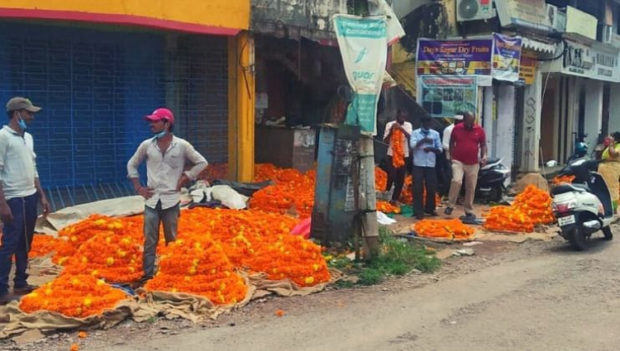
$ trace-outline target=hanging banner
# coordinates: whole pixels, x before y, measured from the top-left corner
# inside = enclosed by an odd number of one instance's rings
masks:
[[[519,74],[519,78],[527,85],[531,85],[534,81],[536,72],[537,62],[537,53],[530,51],[523,51],[521,56]]]
[[[492,67],[491,67],[493,47],[493,38],[486,39],[441,40],[425,39],[419,39],[417,50],[417,72],[418,76],[425,75],[460,76],[476,76],[478,84],[482,86],[490,86],[492,82]]]
[[[335,15],[332,17],[346,75],[353,92],[353,99],[348,109],[345,123],[351,125],[360,125],[362,132],[376,134],[376,123],[377,105],[383,81],[384,71],[386,66],[388,45],[386,16],[361,17],[346,15]]]
[[[511,37],[496,33],[492,35],[494,40],[493,59],[493,78],[499,80],[513,82],[519,81],[519,69],[521,56],[522,42],[522,37]]]
[[[476,76],[463,76],[459,77],[441,76],[425,75],[427,76],[418,76],[418,93],[417,100],[421,102],[422,107],[433,117],[452,117],[464,111],[477,111],[478,92]]]

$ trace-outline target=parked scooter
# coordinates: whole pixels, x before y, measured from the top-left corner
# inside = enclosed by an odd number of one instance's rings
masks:
[[[476,191],[476,199],[489,202],[500,202],[505,194],[506,189],[510,182],[511,171],[502,164],[503,159],[497,159],[489,160],[485,166],[481,166],[478,176]]]
[[[575,249],[581,251],[587,247],[587,241],[593,233],[602,230],[605,240],[612,240],[613,236],[610,225],[613,218],[612,202],[609,190],[601,175],[597,173],[598,167],[598,160],[588,160],[583,157],[569,161],[567,166],[561,171],[559,175],[574,175],[573,184],[563,183],[554,187],[551,191],[553,198],[552,207],[561,230],[561,236],[568,240]]]

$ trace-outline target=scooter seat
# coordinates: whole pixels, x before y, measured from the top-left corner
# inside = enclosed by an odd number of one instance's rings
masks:
[[[578,192],[584,192],[588,190],[588,186],[581,184],[576,184],[562,183],[562,184],[555,186],[551,191],[552,195],[557,195],[561,194],[575,191]]]

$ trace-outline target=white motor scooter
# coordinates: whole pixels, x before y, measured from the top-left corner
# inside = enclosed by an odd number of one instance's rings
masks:
[[[602,231],[606,240],[611,240],[613,236],[610,225],[613,219],[613,214],[611,198],[608,187],[602,177],[596,171],[598,167],[598,161],[579,159],[568,163],[570,164],[562,170],[561,175],[575,175],[573,184],[563,183],[554,187],[551,191],[553,197],[552,208],[561,229],[561,236],[568,240],[575,249],[581,251],[587,247],[587,239],[598,230]]]

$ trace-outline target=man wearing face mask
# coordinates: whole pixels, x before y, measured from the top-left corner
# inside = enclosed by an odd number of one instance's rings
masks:
[[[199,173],[207,167],[207,161],[189,142],[173,135],[174,123],[174,115],[168,108],[158,108],[152,114],[145,117],[154,136],[142,142],[127,164],[128,175],[137,193],[145,198],[144,226],[144,241],[143,264],[144,275],[140,282],[143,284],[154,276],[155,270],[156,247],[159,240],[159,225],[163,224],[165,240],[167,244],[176,240],[179,213],[180,193],[181,187],[191,180],[195,180]],[[141,186],[139,177],[138,168],[145,159],[147,172],[147,186]],[[191,169],[184,171],[186,160],[193,164]]]
[[[44,216],[49,212],[49,204],[41,186],[36,166],[36,156],[34,152],[32,136],[26,132],[28,126],[34,119],[34,113],[41,111],[40,107],[34,106],[30,100],[22,97],[14,97],[7,102],[6,107],[9,123],[0,130],[0,216],[4,225],[2,230],[3,234],[0,249],[0,304],[5,303],[12,299],[8,292],[8,280],[14,256],[16,265],[13,291],[16,295],[28,293],[37,288],[27,282],[28,253],[31,247],[37,215],[37,200],[41,205]]]
[[[465,216],[462,218],[472,221],[476,219],[473,209],[473,203],[480,165],[486,164],[487,160],[487,153],[486,138],[484,130],[479,125],[475,124],[475,115],[471,112],[465,112],[463,123],[454,127],[450,140],[450,157],[452,161],[452,169],[453,175],[449,193],[449,204],[445,211],[445,215],[450,215],[456,205],[456,202],[462,186],[463,176],[465,179],[465,193],[464,206]]]
[[[418,219],[422,219],[425,213],[430,216],[437,216],[435,200],[435,196],[437,188],[437,173],[435,168],[437,155],[442,152],[442,148],[439,133],[431,128],[432,119],[429,115],[422,117],[422,127],[413,131],[410,141],[410,145],[413,152],[413,183],[414,213]],[[423,189],[426,188],[426,197],[425,204],[423,207]]]

